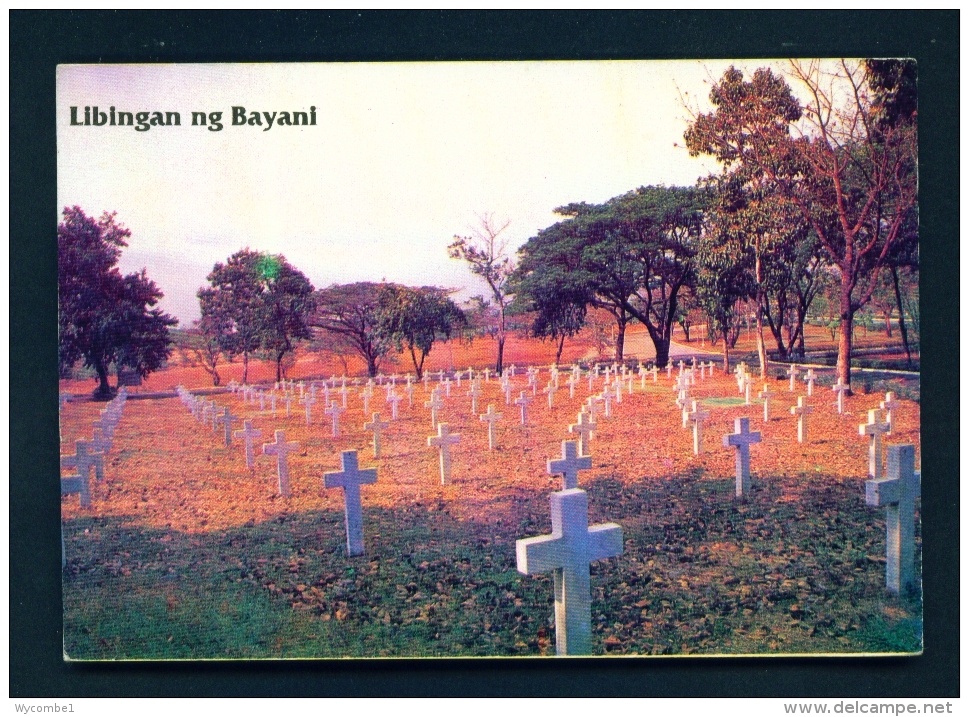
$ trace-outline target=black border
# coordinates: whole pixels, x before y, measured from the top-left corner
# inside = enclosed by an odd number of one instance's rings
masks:
[[[958,386],[944,368],[959,365],[958,159],[959,11],[890,11],[434,12],[81,12],[11,11],[10,20],[10,600],[10,697],[116,696],[580,696],[720,697],[959,696],[959,563]],[[590,660],[419,660],[306,663],[168,663],[66,664],[61,661],[61,615],[57,501],[45,486],[57,471],[56,258],[53,228],[57,220],[55,158],[55,68],[58,63],[148,62],[763,58],[792,56],[915,57],[919,66],[922,297],[925,359],[922,364],[923,510],[925,653],[917,658]]]

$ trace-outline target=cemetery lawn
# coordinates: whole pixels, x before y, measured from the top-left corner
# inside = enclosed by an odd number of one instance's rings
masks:
[[[466,381],[454,388],[441,417],[463,438],[453,452],[452,483],[441,486],[422,384],[382,436],[384,457],[373,459],[360,399],[352,394],[339,438],[331,438],[329,419],[316,412],[310,428],[297,408],[289,420],[224,393],[212,397],[263,431],[253,472],[247,469],[239,440],[229,448],[175,399],[128,400],[106,466],[106,482],[92,484],[93,508],[82,510],[76,495],[62,498],[67,563],[63,580],[65,654],[76,660],[555,655],[551,575],[525,576],[515,570],[515,540],[550,532],[549,493],[560,488],[560,477],[546,475],[545,459],[556,458],[588,390],[584,379],[573,400],[561,388],[550,411],[539,393],[524,427],[493,379],[477,406],[483,414],[490,402],[505,416],[498,424],[498,451],[487,451],[487,426],[471,414]],[[590,523],[615,522],[623,526],[624,555],[592,564],[593,654],[608,655],[825,654],[920,652],[922,605],[918,595],[893,596],[885,591],[885,512],[864,506],[868,446],[856,429],[884,394],[848,396],[846,415],[838,416],[830,388],[816,388],[807,444],[798,444],[789,407],[796,402],[784,381],[772,380],[774,420],[764,425],[761,405],[736,405],[736,382],[719,371],[716,378],[698,382],[693,393],[713,415],[704,427],[704,454],[695,457],[665,377],[624,398],[612,419],[602,419],[591,445],[593,469],[579,474],[579,486],[589,492]],[[347,558],[342,491],[322,489],[322,473],[339,469],[339,451],[358,449],[361,468],[378,468],[378,483],[362,488],[366,555]],[[719,443],[742,415],[765,439],[751,448],[752,492],[742,501],[734,497],[733,452]],[[279,427],[301,447],[290,460],[291,498],[277,496],[274,461],[259,450]],[[69,403],[61,412],[62,454],[86,435],[102,403]],[[919,443],[919,404],[903,399],[889,443]],[[390,417],[378,387],[371,409]],[[920,574],[920,531],[916,528],[916,575]]]

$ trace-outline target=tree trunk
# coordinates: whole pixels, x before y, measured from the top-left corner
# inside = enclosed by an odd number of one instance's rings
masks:
[[[615,360],[620,363],[623,359],[624,351],[624,339],[627,321],[623,318],[617,318],[617,323],[618,325],[615,352]]]
[[[111,397],[111,391],[108,378],[107,368],[100,360],[94,367],[98,375],[99,385],[94,394],[95,398],[102,398],[106,399]]]
[[[556,366],[560,363],[563,350],[564,346],[565,335],[563,333],[559,339],[556,355],[555,362]]]
[[[785,314],[784,305],[780,297],[778,297],[778,309],[779,307],[778,321],[775,323],[770,312],[765,310],[765,314],[767,321],[767,325],[772,334],[777,348],[778,358],[782,362],[787,360],[788,351],[783,338],[783,331],[785,324]]]
[[[886,336],[888,338],[892,338],[891,319],[891,313],[890,309],[882,314],[885,322]]]
[[[724,344],[724,361],[723,366],[725,373],[729,374],[729,344],[727,334],[728,333],[724,332],[723,340]]]
[[[840,319],[838,353],[836,371],[837,379],[843,384],[848,386],[848,395],[852,395],[850,384],[850,365],[853,335],[853,316],[854,312],[851,307],[850,288],[843,284],[840,299]]]
[[[656,353],[656,364],[658,368],[665,368],[669,361],[670,339],[659,339],[654,341],[654,346]]]
[[[908,340],[907,329],[904,318],[904,311],[897,272],[897,268],[893,265],[891,268],[894,290],[899,313],[899,328],[907,358],[907,365],[911,368],[912,364],[911,351]]]
[[[279,383],[282,379],[282,375],[281,362],[284,354],[278,354],[276,361],[276,382]]]
[[[243,352],[243,366],[242,383],[245,385],[248,381],[248,352]]]
[[[756,247],[755,270],[755,277],[757,285],[757,290],[755,306],[756,316],[756,333],[757,349],[760,366],[760,376],[761,380],[766,380],[768,369],[766,346],[764,340],[763,314],[764,310],[765,298],[763,287],[759,237],[758,238]]]
[[[214,366],[210,372],[213,377],[213,386],[217,387],[220,386],[221,380],[220,376]]]
[[[414,365],[418,381],[422,381],[422,368],[423,358],[420,364],[418,363],[413,344],[409,348],[412,359],[413,365]]]
[[[505,340],[504,332],[500,331],[498,338],[498,346],[496,368],[496,372],[499,377],[503,374],[503,352]]]

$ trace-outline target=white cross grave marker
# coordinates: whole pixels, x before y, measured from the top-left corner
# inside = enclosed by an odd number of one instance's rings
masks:
[[[568,426],[568,431],[572,434],[579,434],[578,448],[580,455],[584,456],[589,455],[589,440],[594,436],[594,432],[597,424],[593,421],[589,414],[583,411],[577,415],[577,423]]]
[[[316,401],[311,395],[307,394],[300,399],[300,403],[303,403],[305,407],[305,413],[306,425],[309,426],[312,424],[312,406]]]
[[[528,397],[526,392],[522,391],[519,398],[514,401],[514,404],[520,406],[521,418],[521,425],[527,425],[527,407],[532,401],[532,399]]]
[[[341,452],[341,471],[324,473],[324,488],[342,488],[344,492],[345,514],[345,521],[348,555],[353,556],[364,554],[364,549],[360,485],[373,484],[377,482],[377,469],[359,470],[357,451],[351,450]]]
[[[758,397],[764,401],[764,421],[765,423],[770,421],[770,399],[778,394],[775,392],[770,391],[768,384],[764,384],[763,390],[758,393]]]
[[[543,393],[547,394],[547,398],[548,408],[551,409],[553,408],[554,400],[554,395],[557,390],[557,386],[553,383],[550,382],[543,391]]]
[[[611,402],[615,397],[615,395],[607,384],[600,396],[604,403],[604,418],[611,418],[612,414],[611,407]]]
[[[231,429],[232,423],[238,421],[239,418],[231,415],[229,407],[224,407],[223,414],[216,419],[218,423],[222,424],[224,428],[224,438],[226,447],[231,446],[232,428]]]
[[[693,446],[695,455],[700,455],[702,451],[702,423],[711,416],[709,411],[700,411],[699,404],[696,400],[692,400],[692,411],[688,413],[688,418],[693,424]]]
[[[488,430],[489,450],[494,450],[496,447],[496,437],[495,424],[503,415],[495,412],[493,404],[489,404],[487,412],[483,415],[479,415],[479,421],[488,423]]]
[[[741,497],[750,490],[750,445],[761,442],[761,433],[749,431],[749,418],[735,418],[734,423],[735,429],[734,433],[723,436],[723,447],[736,447],[736,496]]]
[[[790,409],[792,415],[797,415],[798,435],[798,442],[801,443],[807,442],[808,438],[808,433],[807,416],[815,410],[806,403],[806,397],[800,396],[798,399],[798,404]]]
[[[372,442],[374,450],[374,457],[379,459],[381,447],[380,439],[381,435],[381,430],[390,426],[390,422],[381,422],[379,412],[373,413],[371,422],[363,424],[363,430],[373,431],[374,437]]]
[[[921,477],[914,469],[914,445],[896,445],[888,447],[887,478],[865,481],[866,505],[886,508],[886,586],[889,592],[897,593],[915,587],[914,554],[914,505],[915,499],[920,497]]]
[[[836,391],[838,395],[837,400],[837,407],[839,415],[844,413],[844,396],[849,389],[848,385],[840,381],[840,380],[832,387],[832,391]]]
[[[881,476],[882,452],[882,434],[887,433],[889,429],[889,424],[879,422],[881,409],[873,409],[868,411],[868,423],[859,425],[859,436],[870,436],[868,474],[871,479],[878,480]]]
[[[103,454],[89,451],[90,445],[88,441],[78,440],[75,443],[75,455],[60,456],[60,464],[62,468],[74,468],[78,470],[76,475],[66,477],[61,479],[61,495],[80,493],[81,508],[89,508],[91,504],[90,483],[90,475],[93,468],[97,481],[104,481],[104,469]]]
[[[517,570],[523,574],[532,575],[553,571],[554,581],[557,656],[591,654],[591,586],[589,562],[621,555],[623,548],[622,527],[614,523],[588,526],[588,497],[585,491],[576,488],[552,493],[551,500],[552,534],[516,540]]]
[[[814,373],[813,368],[809,368],[803,379],[807,384],[808,389],[807,394],[809,397],[813,395],[813,390],[814,384],[817,379],[816,375]]]
[[[578,488],[578,471],[583,470],[592,470],[592,457],[586,454],[579,455],[576,441],[562,441],[562,455],[560,459],[547,459],[547,472],[551,475],[562,474],[563,478],[562,485],[562,490]]]
[[[339,437],[339,416],[346,410],[334,401],[330,404],[328,408],[324,410],[324,414],[332,416],[332,437]]]
[[[244,428],[233,433],[234,437],[244,439],[246,462],[247,466],[251,471],[254,467],[253,438],[261,438],[263,434],[261,430],[253,429],[251,420],[244,420]]]
[[[569,388],[569,395],[570,399],[574,399],[575,387],[577,383],[577,379],[574,374],[570,374],[569,378],[567,380],[567,384]]]
[[[887,435],[891,435],[893,430],[893,411],[901,406],[900,402],[896,401],[893,392],[887,392],[885,401],[880,402],[880,408],[886,412],[886,423],[888,424],[889,428]]]
[[[787,374],[790,379],[789,388],[789,392],[793,392],[795,389],[795,382],[797,378],[798,374],[798,369],[796,364],[791,364],[788,369]]]
[[[438,411],[444,406],[440,396],[439,389],[434,389],[431,393],[431,399],[423,404],[424,406],[431,409],[431,419],[432,429],[436,429],[438,425]]]
[[[392,404],[392,420],[398,420],[398,404],[403,398],[393,390],[387,397],[387,402]]]
[[[477,408],[477,400],[482,392],[478,383],[479,382],[472,382],[471,389],[467,393],[472,399],[471,410],[472,414],[476,414],[478,409]]]
[[[287,454],[291,452],[299,450],[299,442],[285,442],[285,435],[283,430],[275,430],[275,442],[270,444],[263,444],[263,453],[267,455],[272,455],[276,456],[277,462],[277,467],[278,485],[280,493],[283,497],[290,497],[290,487]]]
[[[437,427],[439,435],[426,438],[429,447],[437,446],[439,449],[441,484],[444,485],[450,480],[451,466],[450,446],[455,445],[460,442],[460,434],[449,434],[448,423],[439,423]]]

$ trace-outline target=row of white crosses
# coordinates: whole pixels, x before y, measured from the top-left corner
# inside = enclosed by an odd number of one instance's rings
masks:
[[[562,474],[562,490],[551,494],[552,534],[516,540],[517,569],[523,574],[532,575],[553,572],[555,604],[556,652],[558,656],[591,654],[591,597],[590,562],[621,555],[623,550],[623,535],[621,525],[610,523],[588,526],[588,494],[578,487],[578,471],[592,469],[592,459],[588,452],[588,442],[596,426],[594,418],[597,402],[604,402],[604,416],[611,416],[611,399],[621,401],[622,385],[617,375],[610,386],[607,367],[606,385],[601,396],[591,396],[584,409],[578,414],[577,423],[568,427],[569,432],[580,436],[578,441],[562,441],[562,458],[547,461],[548,474]],[[641,366],[640,373],[642,386],[647,372]],[[569,385],[573,391],[576,378],[574,373]],[[632,375],[628,374],[629,390],[632,391]],[[522,403],[524,424],[526,403]]]
[[[123,386],[118,395],[106,404],[105,408],[101,410],[98,420],[92,423],[93,432],[91,441],[81,439],[75,441],[75,454],[59,456],[61,469],[75,469],[77,473],[61,478],[61,495],[79,494],[81,507],[86,509],[91,507],[91,494],[90,483],[92,470],[97,481],[101,483],[104,479],[104,457],[110,450],[116,426],[120,420],[127,397],[127,389]]]
[[[91,507],[91,492],[90,483],[92,470],[97,481],[101,483],[104,479],[104,457],[110,450],[116,426],[120,420],[127,397],[127,387],[122,387],[116,397],[110,401],[100,412],[99,419],[92,424],[93,433],[91,441],[75,440],[75,454],[59,456],[61,469],[75,469],[76,473],[60,478],[61,496],[78,494],[81,508],[87,509]],[[62,550],[62,568],[66,567],[66,552],[62,528],[61,534]]]
[[[554,607],[556,634],[556,655],[562,656],[591,654],[591,595],[590,562],[618,556],[623,552],[623,528],[615,522],[588,526],[588,494],[578,487],[578,471],[592,469],[592,456],[582,454],[576,441],[562,441],[562,458],[547,461],[548,474],[562,474],[562,489],[550,495],[552,534],[516,540],[516,562],[519,573],[530,575],[552,572],[554,585]],[[587,414],[579,413],[580,422]]]

